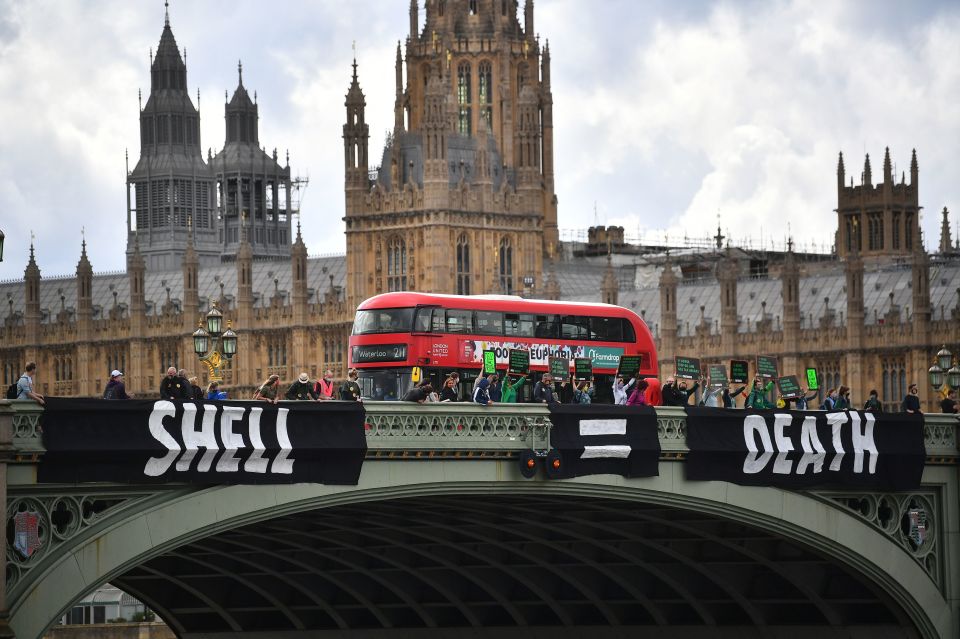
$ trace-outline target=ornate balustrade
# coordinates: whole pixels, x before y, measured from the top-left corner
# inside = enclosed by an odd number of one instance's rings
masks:
[[[419,404],[399,402],[367,402],[365,423],[369,458],[455,458],[510,457],[523,450],[549,448],[550,421],[547,409],[541,405],[527,404],[495,405],[487,407],[468,403]],[[4,419],[11,419],[15,462],[35,462],[44,451],[41,435],[42,407],[31,401],[0,400],[0,425]],[[960,420],[951,415],[927,414],[924,420],[924,436],[928,464],[960,464],[959,438]],[[689,450],[686,444],[685,414],[682,408],[658,407],[658,430],[663,459],[682,459]]]

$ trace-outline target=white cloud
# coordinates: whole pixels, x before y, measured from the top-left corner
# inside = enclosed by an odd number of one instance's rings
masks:
[[[864,150],[872,154],[874,178],[881,175],[883,148],[888,145],[899,172],[908,168],[911,148],[917,147],[928,246],[936,245],[941,207],[960,212],[960,172],[951,141],[960,137],[960,11],[955,4],[759,2],[645,3],[617,0],[585,4],[578,0],[543,0],[537,3],[537,27],[552,46],[555,110],[556,167],[561,227],[586,227],[594,222],[593,203],[597,200],[599,221],[642,230],[669,229],[677,235],[713,235],[718,208],[731,235],[782,238],[788,221],[797,238],[829,245],[834,231],[836,153],[844,150],[848,175],[859,176]],[[74,270],[81,226],[85,226],[95,269],[122,269],[125,226],[124,149],[129,147],[133,164],[138,156],[136,88],[149,89],[147,49],[156,46],[162,26],[162,7],[151,3],[0,0],[0,181],[0,227],[7,233],[6,259],[0,266],[0,280],[21,276],[31,229],[38,235],[38,257],[45,276]],[[187,48],[191,96],[202,87],[202,146],[218,148],[224,139],[220,95],[236,86],[236,58],[244,58],[244,85],[259,92],[261,144],[282,154],[289,147],[293,172],[311,177],[304,201],[304,231],[311,254],[343,250],[342,127],[352,41],[357,41],[360,81],[367,98],[371,164],[379,162],[384,132],[393,125],[393,69],[396,40],[406,38],[408,3],[400,1],[289,2],[267,19],[261,2],[173,3],[170,17],[179,46]]]

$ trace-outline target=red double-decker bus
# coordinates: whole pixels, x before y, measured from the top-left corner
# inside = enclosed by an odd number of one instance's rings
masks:
[[[349,365],[359,370],[359,380],[364,397],[380,400],[400,399],[414,384],[416,368],[422,381],[430,380],[437,390],[450,372],[457,371],[461,374],[461,389],[470,389],[474,378],[482,371],[484,350],[495,352],[497,371],[506,372],[510,350],[529,351],[530,375],[521,392],[521,401],[529,397],[533,385],[548,369],[550,358],[589,358],[592,362],[596,401],[612,402],[612,382],[622,355],[640,356],[640,376],[657,376],[657,359],[653,338],[644,321],[630,310],[615,305],[525,299],[514,296],[463,296],[397,292],[378,295],[363,302],[358,308],[349,344]]]

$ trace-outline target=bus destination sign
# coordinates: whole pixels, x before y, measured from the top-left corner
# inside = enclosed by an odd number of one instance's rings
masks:
[[[679,378],[693,380],[698,380],[701,376],[700,360],[697,358],[675,356],[676,377]]]
[[[353,364],[357,364],[379,362],[390,362],[405,361],[407,358],[407,344],[376,344],[374,345],[353,345],[351,357]]]
[[[549,371],[556,381],[563,382],[567,381],[569,377],[570,364],[570,360],[566,358],[551,357],[549,360]]]
[[[529,373],[530,363],[530,353],[528,350],[514,349],[510,349],[508,357],[508,372],[518,374],[525,374]]]
[[[746,360],[731,360],[730,365],[730,382],[734,384],[744,384],[748,383],[749,374],[748,363]]]

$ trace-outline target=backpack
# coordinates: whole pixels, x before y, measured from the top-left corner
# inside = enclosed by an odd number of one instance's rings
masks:
[[[10,385],[7,390],[5,396],[6,399],[13,400],[17,399],[18,395],[18,384],[19,380]]]
[[[105,390],[103,395],[103,399],[107,400],[111,400],[115,399],[115,395],[116,385],[108,385]]]

